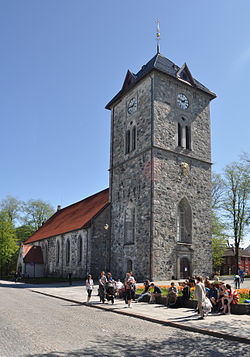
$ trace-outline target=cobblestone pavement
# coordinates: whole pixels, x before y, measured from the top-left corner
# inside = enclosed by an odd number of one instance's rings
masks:
[[[153,356],[249,356],[249,345],[241,343],[228,341],[209,336],[202,335],[156,324],[146,321],[110,313],[104,310],[100,310],[78,304],[56,299],[33,293],[24,284],[0,284],[0,356],[9,357],[21,356],[25,357],[60,356]],[[83,296],[83,288],[78,286],[64,287],[71,296],[72,289],[79,289],[79,293]],[[141,304],[134,304],[133,310]],[[59,287],[54,289],[63,289]]]
[[[115,356],[134,356],[175,355],[185,356],[189,353],[193,355],[215,356],[223,354],[228,356],[247,355],[247,346],[243,344],[225,342],[211,337],[198,336],[192,333],[180,331],[167,327],[159,326],[151,323],[113,314],[108,314],[104,311],[95,310],[78,304],[74,304],[59,300],[55,300],[41,295],[33,294],[25,289],[6,287],[0,287],[0,305],[1,327],[0,332],[1,356],[100,356],[104,355]],[[200,353],[199,343],[202,343],[204,354]],[[234,345],[234,354],[230,351]],[[197,343],[197,348],[193,347]]]
[[[162,305],[152,305],[145,303],[132,304],[133,308],[131,309],[127,309],[123,300],[117,299],[115,302],[114,306],[107,304],[101,305],[97,294],[97,287],[95,287],[92,299],[92,305],[99,307],[100,305],[104,308],[115,311],[126,311],[126,313],[136,314],[147,317],[158,319],[162,321],[168,321],[198,328],[220,332],[231,335],[249,338],[250,334],[250,315],[227,315],[209,314],[205,320],[198,320],[198,316],[193,309],[182,308],[176,309],[168,309]],[[77,285],[79,286],[68,286],[52,288],[54,287],[42,287],[42,286],[31,288],[34,291],[50,294],[59,297],[73,300],[79,302],[86,302],[86,292],[85,287]]]

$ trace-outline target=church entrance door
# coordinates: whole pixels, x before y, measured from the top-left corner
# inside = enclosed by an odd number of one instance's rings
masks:
[[[132,265],[132,261],[133,260],[129,259],[127,261],[127,272],[134,270],[133,269],[133,265],[132,267],[133,263]]]
[[[182,259],[181,257],[180,264],[180,278],[182,279],[186,279],[189,275],[190,277],[190,264],[188,258],[184,257]]]

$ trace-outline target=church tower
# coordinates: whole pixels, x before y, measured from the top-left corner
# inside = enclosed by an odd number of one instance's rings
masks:
[[[111,218],[110,267],[114,276],[123,277],[127,271],[132,269],[137,282],[147,278],[151,280],[164,280],[174,278],[184,278],[190,275],[209,275],[212,269],[211,210],[211,160],[209,103],[217,96],[193,78],[186,63],[180,68],[158,52],[136,75],[128,71],[121,90],[106,106],[111,112],[110,194]]]

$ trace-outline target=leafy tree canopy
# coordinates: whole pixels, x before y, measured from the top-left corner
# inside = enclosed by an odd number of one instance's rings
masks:
[[[3,199],[0,203],[0,210],[6,212],[12,222],[19,219],[22,211],[22,201],[21,201],[14,197],[10,195],[7,195],[5,199]]]
[[[3,266],[10,262],[11,260],[15,255],[19,248],[17,241],[13,224],[7,212],[0,212],[0,259],[1,271]]]
[[[41,227],[43,223],[47,220],[54,214],[54,210],[52,206],[48,203],[39,199],[37,200],[32,199],[25,203],[23,207],[24,211],[23,223],[26,225],[30,226],[35,231]]]

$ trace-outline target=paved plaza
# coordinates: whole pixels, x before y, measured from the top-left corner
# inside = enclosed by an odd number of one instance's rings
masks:
[[[126,308],[123,301],[116,300],[115,305],[107,304],[101,306],[95,293],[92,307],[83,305],[81,301],[86,301],[85,287],[78,285],[69,286],[61,284],[57,284],[53,286],[33,286],[25,284],[0,281],[0,357],[45,357],[116,356],[135,356],[152,357],[156,355],[161,356],[219,356],[249,356],[249,344],[217,338],[211,335],[196,333],[149,321],[142,318],[147,316],[158,319],[176,319],[185,315],[190,317],[188,324],[197,322],[196,317],[192,311],[166,309],[162,306],[139,303],[134,303],[132,309]],[[248,316],[236,316],[239,331],[242,324],[249,324]],[[234,316],[226,320],[220,319],[230,334]],[[213,317],[209,318],[203,322],[211,325]],[[44,295],[48,294],[59,297],[59,299]],[[129,315],[121,315],[123,311]],[[133,314],[138,317],[133,318]]]
[[[231,338],[236,337],[246,339],[250,342],[250,315],[227,315],[209,314],[205,320],[199,320],[198,315],[193,309],[187,308],[168,308],[162,305],[156,304],[150,304],[141,302],[132,304],[132,308],[128,310],[127,306],[122,299],[116,299],[114,306],[110,303],[101,304],[97,295],[98,287],[95,285],[92,297],[90,307],[94,308],[103,309],[111,312],[147,320],[157,323],[179,328],[188,329],[199,332],[216,336],[221,333]],[[29,290],[30,292],[42,294],[70,301],[79,304],[86,303],[87,298],[85,286],[83,282],[74,282],[72,287],[65,283],[41,285],[33,285],[17,283]],[[162,285],[169,285],[169,281],[157,282]],[[0,282],[7,286],[14,284],[9,282]],[[250,281],[246,280],[244,284],[247,289]]]

